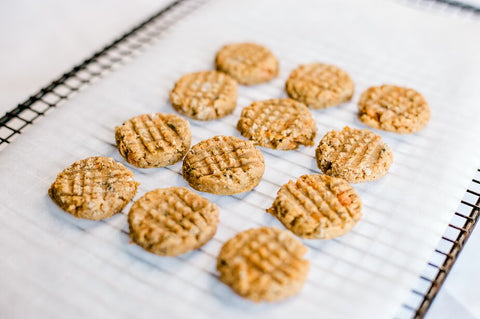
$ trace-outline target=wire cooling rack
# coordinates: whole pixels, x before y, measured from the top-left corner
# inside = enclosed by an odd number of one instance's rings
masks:
[[[0,118],[0,151],[10,143],[28,127],[41,117],[60,105],[79,91],[140,52],[150,43],[159,37],[167,28],[202,4],[202,2],[185,0],[180,0],[172,3],[118,38],[69,71],[59,77],[8,112]],[[474,228],[480,215],[480,169],[472,182],[446,230],[425,269],[399,313],[400,318],[422,318],[426,313]],[[427,4],[435,8],[457,8],[462,12],[480,15],[480,9],[473,6],[456,1],[442,0],[431,0],[429,1],[406,1],[409,3],[422,6]]]

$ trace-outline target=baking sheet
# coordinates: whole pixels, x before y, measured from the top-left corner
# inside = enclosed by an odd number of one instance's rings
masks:
[[[480,128],[476,124],[480,111],[479,59],[473,52],[480,52],[479,24],[451,15],[442,15],[404,3],[377,1],[243,1],[208,1],[162,34],[158,42],[128,64],[116,70],[40,120],[0,153],[0,173],[3,189],[0,195],[1,222],[0,243],[0,314],[4,317],[50,317],[170,317],[286,318],[296,314],[322,316],[329,318],[390,318],[396,313],[430,257],[478,164]],[[217,134],[239,136],[235,126],[242,108],[255,100],[286,96],[282,86],[289,74],[298,64],[316,61],[336,64],[350,73],[357,87],[353,101],[339,107],[313,112],[318,128],[316,144],[327,131],[345,126],[364,127],[356,118],[356,102],[361,92],[369,86],[389,83],[413,87],[425,95],[432,109],[432,121],[421,133],[405,136],[378,131],[394,151],[395,160],[388,175],[377,182],[355,185],[364,203],[363,218],[349,235],[330,241],[304,241],[310,250],[307,256],[312,265],[307,284],[299,295],[282,303],[257,305],[238,298],[216,278],[215,258],[222,244],[241,230],[262,225],[282,227],[280,223],[263,211],[270,206],[280,185],[303,174],[319,172],[314,160],[314,147],[287,152],[264,149],[266,171],[262,182],[254,191],[234,196],[204,195],[221,207],[220,225],[216,237],[200,250],[177,258],[164,258],[152,255],[129,243],[126,215],[129,205],[123,213],[101,222],[78,220],[62,212],[47,196],[47,189],[59,171],[79,159],[95,155],[111,156],[124,163],[114,146],[113,128],[132,116],[153,112],[174,112],[168,101],[168,92],[179,77],[188,72],[212,68],[214,54],[224,43],[252,40],[267,45],[280,59],[281,69],[279,77],[269,83],[251,87],[240,87],[238,105],[233,115],[214,122],[191,122],[193,144]],[[137,198],[153,188],[188,185],[179,174],[181,167],[179,163],[168,168],[142,170],[130,167],[141,184]]]

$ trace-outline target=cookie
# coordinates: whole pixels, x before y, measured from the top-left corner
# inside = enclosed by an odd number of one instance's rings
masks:
[[[193,189],[205,192],[222,195],[231,195],[248,191],[252,189],[259,184],[263,175],[265,167],[264,158],[260,150],[256,148],[252,142],[231,136],[215,136],[215,137],[205,140],[193,146],[184,159],[183,166],[183,175]]]
[[[347,101],[351,100],[354,92],[354,84],[349,75],[344,71],[336,66],[320,63],[313,63],[305,65],[301,65],[291,73],[286,83],[286,91],[290,97],[301,102],[314,109],[321,109],[338,105]]]
[[[344,235],[351,230],[361,217],[361,201],[359,196],[351,185],[343,179],[319,174],[305,175],[300,177],[295,181],[290,181],[279,189],[277,196],[272,205],[267,211],[274,216],[288,229],[298,236],[303,238],[316,239],[329,239]]]
[[[263,46],[253,43],[237,43],[227,45],[221,48],[221,50],[217,53],[215,62],[217,70],[227,73],[234,78],[240,83],[246,85],[251,85],[266,82],[277,76],[279,71],[279,64],[277,59],[269,49]]]
[[[412,89],[390,85],[381,85],[383,86],[371,87],[361,94],[358,105],[359,109],[358,117],[364,123],[370,127],[387,131],[403,134],[418,132],[425,127],[430,118],[430,109],[426,100],[420,93]]]
[[[301,257],[307,252],[306,247],[288,232],[276,228],[262,227],[241,232],[224,244],[219,254],[217,262],[217,269],[220,274],[220,280],[229,286],[238,295],[256,302],[265,301],[279,301],[295,294],[301,290],[309,271],[309,262]]]
[[[130,210],[128,217],[131,239],[137,244],[151,253],[164,256],[177,256],[198,248],[204,245],[215,235],[219,219],[219,214],[217,206],[199,195],[183,187],[171,187],[163,189],[157,189],[147,193],[134,203]]]
[[[139,183],[135,182],[133,173],[120,163],[115,162],[112,158],[104,157],[90,157],[74,163],[59,174],[48,191],[49,195],[56,204],[65,211],[76,217],[94,220],[99,220],[107,218],[119,212],[132,200],[136,193]]]
[[[170,100],[174,109],[180,113],[193,119],[200,120],[214,120],[225,116],[233,112],[236,106],[238,93],[237,88],[237,82],[231,77],[225,73],[214,71],[203,71],[185,75],[181,79],[177,81],[174,88],[170,93]]]
[[[291,99],[272,99],[264,101],[255,102],[242,110],[241,117],[237,124],[237,128],[243,136],[251,140],[258,145],[272,149],[289,150],[297,149],[300,145],[311,146],[316,134],[316,124],[309,109],[303,104]]]
[[[181,160],[190,147],[191,137],[189,123],[185,120],[177,115],[171,114],[153,113],[155,114],[146,114],[131,118],[115,129],[115,137],[117,146],[120,153],[128,163],[140,168],[163,167],[173,164]]]
[[[354,129],[346,127],[341,131],[330,131],[321,140],[316,150],[316,158],[318,166],[325,174],[335,177],[342,178],[351,183],[357,183],[375,180],[385,175],[388,171],[393,161],[393,154],[388,145],[384,142],[380,136],[366,129]]]

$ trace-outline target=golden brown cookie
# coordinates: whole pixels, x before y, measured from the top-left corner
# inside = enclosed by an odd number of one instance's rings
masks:
[[[341,131],[330,131],[321,140],[316,150],[316,157],[318,166],[325,174],[336,177],[342,178],[351,183],[357,183],[375,180],[385,175],[388,171],[393,161],[393,154],[388,145],[384,142],[380,136],[366,129],[354,129],[346,127]]]
[[[134,242],[148,251],[158,255],[167,256],[177,256],[198,248],[204,245],[215,235],[219,219],[219,214],[217,206],[199,195],[183,187],[172,187],[163,189],[157,189],[147,193],[134,203],[128,215],[128,219],[131,237]]]
[[[267,211],[277,218],[284,226],[298,236],[303,238],[318,239],[329,239],[344,235],[351,230],[361,217],[361,202],[360,198],[352,186],[344,179],[332,177],[327,175],[314,174],[300,176],[296,181],[290,181],[279,189],[277,196],[272,205]]]
[[[194,189],[205,192],[222,195],[231,195],[248,191],[252,189],[259,184],[263,175],[265,167],[264,158],[260,150],[255,147],[252,142],[231,136],[217,136],[203,141],[193,146],[184,159],[183,166],[183,176]]]
[[[51,186],[48,192],[53,201],[62,209],[76,217],[94,220],[99,220],[107,218],[119,212],[132,200],[136,193],[139,183],[135,182],[133,173],[120,163],[115,162],[112,158],[104,157],[90,157],[74,163],[59,174]]]
[[[321,63],[312,63],[300,66],[291,73],[286,83],[286,91],[290,97],[301,102],[314,109],[321,109],[338,105],[347,101],[351,100],[354,90],[354,84],[349,75],[343,70],[335,66]]]
[[[120,153],[129,163],[137,167],[143,168],[160,167],[171,165],[181,160],[190,147],[191,136],[189,124],[185,119],[173,114],[169,114],[156,113],[152,114],[145,114],[129,119],[120,126],[115,128],[115,137],[117,146]]]
[[[371,87],[364,91],[359,100],[359,119],[367,125],[374,128],[402,134],[414,133],[424,128],[430,119],[430,109],[427,102],[423,96],[415,90],[407,88],[390,85],[381,85],[383,86]]]
[[[288,232],[276,228],[262,227],[241,232],[224,244],[219,254],[217,262],[217,268],[220,273],[220,280],[232,288],[235,293],[256,302],[265,301],[279,301],[295,294],[301,290],[309,271],[309,262],[301,257],[308,251],[305,246]]]
[[[264,101],[255,102],[242,110],[241,117],[237,124],[237,128],[243,136],[251,140],[255,143],[261,146],[274,149],[287,150],[297,149],[300,145],[304,145],[308,146],[313,145],[316,132],[316,124],[309,109],[303,104],[291,99],[273,99]]]
[[[234,78],[240,83],[246,85],[252,85],[268,81],[277,76],[279,71],[279,64],[277,59],[269,49],[263,46],[253,43],[237,43],[223,46],[216,56],[216,64],[217,70],[227,73]]]
[[[225,73],[214,71],[203,71],[185,75],[177,81],[174,88],[170,93],[170,100],[174,109],[184,115],[197,120],[211,120],[223,117],[233,112],[236,106],[237,100],[237,82],[231,77]]]

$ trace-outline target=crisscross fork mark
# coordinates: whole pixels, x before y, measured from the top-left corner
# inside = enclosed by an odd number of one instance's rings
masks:
[[[257,50],[251,49],[249,48],[247,53],[246,55],[251,58],[246,61],[252,62],[253,63],[248,65],[251,67],[256,68],[262,63],[266,60],[267,60],[271,53],[266,50],[263,49],[259,51]]]
[[[370,132],[362,131],[360,137],[354,132],[344,130],[339,133],[340,141],[342,145],[340,150],[333,151],[329,157],[322,157],[326,161],[335,164],[344,169],[351,169],[354,167],[363,167],[362,164],[366,161],[371,161],[367,167],[372,167],[380,160],[380,156],[373,156],[373,154],[381,155],[382,150],[386,147],[379,137],[377,137],[374,133]],[[330,132],[324,137],[328,140],[330,135],[335,134],[335,132]],[[371,147],[371,143],[377,140],[375,147]],[[354,139],[354,143],[349,143],[350,139]],[[371,151],[367,154],[367,152],[370,146]],[[351,146],[350,150],[345,146]],[[334,148],[334,146],[327,146],[330,148]],[[359,147],[361,151],[358,151]]]
[[[146,213],[146,216],[150,219],[154,221],[154,225],[162,229],[167,233],[178,235],[183,235],[178,233],[180,231],[184,234],[188,234],[190,228],[197,227],[190,222],[185,223],[185,217],[189,212],[193,212],[192,208],[187,205],[183,205],[181,211],[176,211],[179,209],[172,207],[171,202],[167,199],[162,199],[162,201],[159,201],[160,207],[154,209],[148,206],[148,202],[141,201],[140,205]],[[171,192],[170,195],[173,195],[177,199],[176,192]],[[178,228],[174,226],[180,226]]]
[[[272,119],[270,115],[274,112],[276,107],[278,107],[278,110],[281,115],[273,120],[283,119],[284,125],[280,130],[287,129],[286,123],[295,118],[297,115],[295,111],[299,111],[291,105],[288,106],[279,101],[272,105],[265,103],[260,104],[260,107],[256,108],[252,108],[256,111],[252,117],[253,121],[256,125],[260,127],[264,125],[268,127],[271,122],[272,124]]]
[[[309,81],[316,86],[323,89],[328,89],[322,85],[326,82],[333,84],[335,86],[327,88],[330,90],[334,90],[338,85],[340,77],[341,76],[335,69],[328,65],[322,65],[321,69],[316,67],[311,68],[307,68],[305,72],[301,74],[302,78],[305,78],[306,81]]]
[[[246,143],[234,144],[233,145],[222,140],[218,140],[213,141],[209,141],[206,148],[199,154],[195,156],[202,158],[195,160],[190,164],[187,158],[187,164],[191,167],[195,168],[202,176],[206,176],[214,174],[218,171],[219,172],[225,171],[226,169],[231,170],[238,168],[245,172],[246,169],[254,163],[260,162],[256,154],[251,154],[255,152],[255,148],[250,148]],[[230,162],[233,160],[234,164],[224,168],[220,167],[220,162]],[[244,158],[252,158],[244,164],[239,161]],[[208,173],[204,172],[204,168],[208,168]],[[221,152],[216,154],[216,150],[221,149]],[[212,160],[207,163],[208,158]]]
[[[173,194],[178,204],[181,205],[184,213],[182,217],[184,218],[178,223],[183,224],[183,220],[188,220],[191,224],[197,228],[201,228],[201,226],[196,219],[197,213],[202,219],[202,221],[206,224],[204,225],[209,225],[209,222],[202,212],[203,208],[205,208],[208,204],[209,203],[205,202],[207,204],[198,209],[199,210],[194,210],[192,206],[188,204],[188,203],[185,198],[185,193],[183,194],[178,193],[180,192],[175,191]],[[193,222],[192,218],[194,218]]]
[[[324,175],[303,175],[294,182],[290,181],[281,188],[271,208],[267,210],[279,219],[284,225],[295,233],[301,236],[323,236],[323,231],[334,230],[338,228],[347,230],[346,226],[352,226],[358,219],[361,215],[360,211],[361,205],[360,200],[353,189],[346,181]],[[344,193],[348,197],[350,201],[343,204],[339,196],[344,196]],[[297,227],[298,219],[302,219],[302,224]]]
[[[160,128],[157,126],[165,127],[174,132],[175,135],[178,136],[177,132],[169,127],[165,124],[163,119],[157,117],[157,121],[149,115],[145,117],[134,118],[128,121],[127,128],[136,135],[139,139],[135,139],[137,145],[139,145],[148,153],[154,153],[156,150],[156,146],[161,147],[163,151],[166,147],[162,145],[161,141],[166,141],[170,147],[175,147],[173,140],[167,138]],[[153,142],[155,146],[152,145]]]
[[[236,154],[233,158],[227,155],[231,153],[224,153],[220,155],[215,156],[212,162],[202,166],[196,167],[196,169],[202,176],[206,176],[215,175],[217,172],[232,171],[239,168],[244,172],[254,163],[260,163],[257,157],[251,156],[254,151],[255,150],[241,149],[247,151],[239,156],[237,150],[235,150]],[[225,162],[229,162],[233,160],[234,163],[224,168],[220,167],[220,163]],[[239,160],[243,158],[248,159],[242,163]],[[203,171],[206,167],[208,169],[208,173]]]
[[[379,89],[381,93],[377,103],[374,104],[376,108],[382,110],[382,113],[388,111],[393,112],[397,114],[401,114],[409,110],[415,111],[415,113],[419,113],[420,109],[417,104],[412,101],[406,96],[409,90],[409,89],[397,87],[389,86],[384,87],[380,87]],[[385,107],[385,105],[392,105],[396,107],[400,107],[398,111],[394,111],[389,108]],[[400,102],[396,102],[397,99]]]
[[[264,48],[260,47],[253,47],[248,45],[246,46],[232,46],[225,52],[221,52],[226,56],[231,58],[237,61],[238,57],[242,58],[242,62],[239,65],[250,68],[256,68],[260,64],[264,62],[271,54],[269,51]]]
[[[227,153],[230,153],[237,150],[243,148],[236,148],[236,146],[230,144],[224,143],[223,141],[219,142],[223,144],[218,145],[214,142],[210,141],[208,141],[208,146],[204,149],[203,149],[201,154],[196,154],[195,157],[195,161],[194,161],[188,164],[191,166],[197,168],[194,164],[202,163],[208,158],[214,156],[221,156]],[[217,150],[224,151],[222,152],[216,153]],[[200,159],[197,158],[203,155]]]
[[[105,183],[111,178],[120,177],[124,176],[126,174],[122,174],[119,176],[115,176],[102,174],[98,169],[90,168],[83,168],[85,169],[68,172],[63,176],[69,185],[70,194],[65,193],[62,195],[73,196],[82,196],[87,195],[89,196],[93,194],[93,188],[90,186]],[[103,198],[105,198],[106,194],[106,187],[101,187]]]
[[[215,99],[221,97],[226,89],[228,79],[222,75],[211,72],[206,73],[201,73],[194,76],[189,77],[185,85],[182,85],[178,93],[180,93],[185,96],[192,99],[197,99],[197,98],[210,100],[210,104],[213,104]],[[218,87],[213,86],[207,90],[203,90],[203,85],[206,83],[218,83]],[[195,89],[193,85],[196,81],[200,85]],[[197,96],[199,93],[200,97]]]
[[[290,275],[286,268],[281,266],[286,264],[286,258],[282,259],[275,255],[276,249],[269,248],[269,245],[279,247],[283,250],[284,248],[290,258],[292,256],[284,246],[283,243],[279,243],[270,234],[267,236],[261,236],[257,237],[257,240],[251,241],[247,244],[242,252],[242,256],[250,269],[254,269],[257,271],[250,272],[253,276],[249,278],[249,284],[251,285],[259,281],[266,276],[281,285]],[[296,267],[297,263],[288,263],[290,267]],[[283,276],[277,276],[280,272]],[[294,270],[298,271],[298,267]],[[261,252],[263,248],[264,253]]]
[[[180,237],[189,236],[193,234],[197,234],[196,237],[200,234],[203,228],[207,227],[211,224],[201,211],[206,205],[202,206],[199,210],[194,210],[192,206],[187,201],[181,190],[176,189],[168,192],[167,196],[172,196],[169,198],[161,198],[155,202],[160,206],[154,209],[150,206],[151,202],[139,201],[139,204],[149,219],[154,221],[154,225],[162,229],[167,233],[174,234]],[[196,217],[200,217],[202,222],[206,225],[201,225]]]
[[[348,135],[342,137],[344,141],[342,152],[337,153],[345,156],[342,160],[346,157],[347,159],[343,165],[346,167],[360,167],[360,164],[367,160],[366,155],[368,149],[372,142],[377,139],[379,140],[375,134],[371,133],[370,134],[363,131],[360,136],[358,136],[352,132],[349,132]],[[345,145],[352,145],[353,149],[349,151],[345,150]],[[349,144],[350,139],[353,139],[355,141],[353,144]],[[379,143],[377,141],[377,146],[375,150],[378,148]],[[378,162],[378,157],[376,159]]]
[[[322,183],[315,183],[307,179],[301,179],[299,178],[296,183],[288,183],[286,189],[287,191],[286,196],[293,198],[297,206],[303,208],[302,212],[297,210],[291,223],[300,217],[312,218],[312,212],[318,214],[323,222],[327,223],[326,227],[342,220],[342,219],[339,213],[339,209],[346,209],[351,218],[351,212],[343,206],[336,195],[332,190],[327,187]],[[325,203],[327,205],[327,209],[321,209]],[[314,192],[317,194],[319,200],[316,200]]]
[[[298,186],[298,190],[314,204],[320,214],[328,220],[328,224],[334,224],[342,219],[339,216],[338,208],[342,209],[344,207],[340,202],[335,194],[333,194],[332,190],[327,187],[322,183],[312,183],[312,181],[306,181],[302,179],[297,180]],[[316,200],[315,196],[311,190],[318,195],[318,200]],[[327,204],[327,209],[322,209],[323,204]]]
[[[328,205],[330,210],[334,212],[336,218],[337,216],[340,220],[344,218],[342,218],[340,210],[345,210],[348,214],[348,217],[345,218],[346,221],[353,219],[356,219],[350,207],[345,205],[340,202],[339,195],[349,192],[350,194],[354,193],[353,188],[351,188],[346,191],[342,193],[337,193],[332,189],[340,183],[338,179],[332,180],[328,183],[337,183],[337,185],[333,185],[320,183],[316,183],[309,179],[308,178],[307,184],[315,189],[318,193],[323,194],[322,198]],[[335,207],[341,208],[337,210]]]
[[[300,207],[300,210],[294,210],[295,214],[292,214],[293,218],[290,224],[294,225],[297,219],[301,217],[309,217],[311,218],[310,214],[303,214],[306,212],[311,212],[319,214],[322,218],[322,219],[326,218],[326,217],[322,211],[320,211],[315,202],[307,195],[301,192],[294,182],[289,182],[286,186],[286,196],[292,198],[296,206]],[[290,211],[285,213],[284,218],[288,216],[287,215]],[[327,224],[331,222],[327,217]]]

